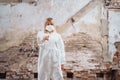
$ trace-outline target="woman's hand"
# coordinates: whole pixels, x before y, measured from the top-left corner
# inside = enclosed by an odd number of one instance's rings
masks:
[[[42,39],[45,40],[49,40],[49,36],[46,36]]]
[[[61,70],[64,70],[64,64],[61,65]]]

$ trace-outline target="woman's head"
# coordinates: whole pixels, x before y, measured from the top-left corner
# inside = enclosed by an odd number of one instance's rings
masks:
[[[54,25],[53,19],[51,18],[47,18],[45,24],[45,26],[50,25]]]
[[[47,18],[45,24],[44,23],[45,27],[44,25],[44,31],[47,32],[46,27],[47,26],[51,25],[54,26],[54,22],[52,18]]]

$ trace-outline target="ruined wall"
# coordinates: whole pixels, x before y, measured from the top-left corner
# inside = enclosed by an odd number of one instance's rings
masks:
[[[90,1],[91,0],[85,0],[81,3],[82,2],[78,0],[74,2],[70,1],[72,2],[68,1],[69,0],[63,2],[61,1],[56,0],[51,6],[51,1],[43,1],[39,3],[37,4],[39,5],[24,3],[8,4],[2,5],[1,3],[0,8],[0,17],[1,15],[0,22],[0,28],[1,32],[0,43],[3,45],[0,45],[0,50],[4,50],[12,46],[17,45],[22,41],[25,36],[24,33],[30,32],[26,30],[33,30],[33,28],[42,29],[43,29],[45,19],[47,18],[45,17],[53,17],[55,21],[56,25],[60,26],[67,21],[68,18],[72,16],[72,15],[78,11]],[[15,33],[17,34],[14,34]],[[17,37],[18,36],[20,37]]]
[[[104,30],[104,26],[102,26],[101,17],[102,14],[101,5],[102,2],[98,0],[77,0],[73,1],[67,0],[63,1],[59,0],[55,0],[54,2],[50,2],[53,0],[41,0],[37,3],[25,3],[3,4],[0,5],[0,58],[0,63],[3,65],[0,65],[0,69],[3,73],[7,72],[7,79],[16,79],[23,78],[30,79],[34,78],[34,73],[37,73],[37,65],[38,51],[38,47],[36,41],[36,36],[38,31],[43,29],[45,19],[48,17],[52,17],[55,21],[57,31],[62,35],[65,44],[66,54],[67,63],[65,66],[65,71],[70,70],[74,71],[78,78],[83,76],[78,72],[80,71],[91,70],[96,70],[100,71],[101,67],[103,68],[102,61],[103,54],[106,54],[106,48],[105,50],[107,43],[107,37],[103,37],[107,34],[106,31],[101,31]],[[93,72],[92,75],[84,76],[86,79],[90,79],[87,77],[91,76],[95,78],[95,73],[97,72]],[[21,75],[24,73],[25,77]]]

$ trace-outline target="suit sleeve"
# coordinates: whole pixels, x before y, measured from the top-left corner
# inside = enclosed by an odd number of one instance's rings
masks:
[[[37,38],[37,43],[39,47],[45,46],[44,45],[44,40],[43,42],[44,34],[41,30],[39,33],[38,31]]]

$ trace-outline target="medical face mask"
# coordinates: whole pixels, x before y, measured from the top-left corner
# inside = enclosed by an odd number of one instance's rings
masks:
[[[53,25],[47,25],[46,28],[46,30],[50,32],[56,29],[54,27]]]

